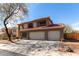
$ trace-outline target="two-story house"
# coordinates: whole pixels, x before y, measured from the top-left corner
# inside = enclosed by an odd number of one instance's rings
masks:
[[[26,22],[19,24],[18,25],[17,37],[22,38],[28,39],[28,40],[32,39],[37,40],[59,40],[63,39],[63,33],[64,25],[60,24],[54,24],[50,18],[51,17],[44,17],[46,18],[41,18],[28,22]]]

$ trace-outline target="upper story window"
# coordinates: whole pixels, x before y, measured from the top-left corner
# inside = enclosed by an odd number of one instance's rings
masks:
[[[33,23],[29,23],[28,26],[28,28],[33,28]]]
[[[38,28],[40,26],[46,26],[46,21],[40,21],[42,22],[38,22],[37,24]]]

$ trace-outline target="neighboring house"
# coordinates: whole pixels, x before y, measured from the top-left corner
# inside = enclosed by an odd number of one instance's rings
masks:
[[[0,35],[2,35],[4,33],[2,29],[0,29]]]
[[[28,39],[29,41],[29,39],[40,40],[59,40],[63,39],[63,33],[64,25],[62,24],[55,24],[51,21],[50,17],[46,17],[44,18],[40,18],[29,22],[25,22],[20,24],[18,24],[18,30],[17,37],[22,38]]]
[[[9,34],[11,35],[15,35],[16,37],[16,29],[14,28],[8,28]],[[2,35],[6,34],[5,28],[1,28],[3,29],[0,29],[0,35]]]

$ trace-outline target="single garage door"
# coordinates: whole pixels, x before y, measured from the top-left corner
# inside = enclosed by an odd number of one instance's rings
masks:
[[[43,32],[31,32],[29,33],[30,39],[35,39],[44,40],[45,38],[45,33]]]
[[[60,39],[60,31],[49,31],[48,34],[48,40],[56,40],[56,41]]]

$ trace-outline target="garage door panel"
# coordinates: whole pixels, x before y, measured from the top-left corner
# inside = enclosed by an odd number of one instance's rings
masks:
[[[45,39],[45,33],[43,32],[30,32],[30,39],[38,39],[42,40]]]
[[[60,31],[49,31],[48,34],[48,40],[59,40],[60,38]]]

